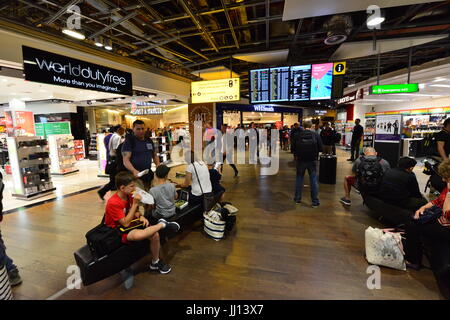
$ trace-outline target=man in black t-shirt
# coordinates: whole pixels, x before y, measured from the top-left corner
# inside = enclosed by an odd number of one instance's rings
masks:
[[[353,132],[351,142],[351,158],[347,161],[352,161],[356,160],[359,156],[359,151],[361,140],[364,134],[364,130],[362,126],[360,124],[360,119],[356,119],[355,121],[355,125],[352,132]]]
[[[437,148],[439,153],[443,160],[444,161],[449,159],[450,149],[450,118],[448,118],[444,121],[444,125],[443,130],[436,134]]]

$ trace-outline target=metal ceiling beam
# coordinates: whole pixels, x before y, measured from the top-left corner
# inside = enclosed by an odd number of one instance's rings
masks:
[[[154,18],[159,19],[163,19],[163,18],[159,13],[143,0],[138,0],[142,7],[144,7]]]
[[[238,49],[240,48],[238,40],[234,29],[233,26],[231,19],[229,15],[228,9],[226,7],[224,0],[221,0],[222,5],[224,10],[225,15],[233,37],[235,44]]]
[[[220,52],[219,51],[212,37],[206,29],[199,20],[198,18],[192,11],[186,3],[185,0],[179,0],[180,5],[181,4],[183,8],[188,14],[199,29],[199,30],[203,32],[203,36],[207,39],[207,42],[213,47],[216,52]]]
[[[46,24],[50,24],[54,22],[60,17],[64,14],[68,12],[67,11],[71,6],[75,5],[81,1],[82,0],[71,0],[65,5],[54,15],[44,22]]]
[[[138,13],[139,12],[135,11],[126,16],[105,27],[99,31],[89,36],[89,39],[95,38],[96,37],[116,27],[122,23],[133,18],[134,17],[138,15]]]
[[[163,45],[174,41],[177,41],[181,38],[177,37],[175,38],[167,39],[167,40],[151,45],[144,48],[142,48],[131,53],[131,55],[136,55],[145,51],[153,49],[157,47],[159,47]],[[193,60],[188,59],[191,61]]]
[[[230,55],[225,56],[221,57],[211,59],[208,61],[206,61],[185,65],[186,68],[191,68],[205,64],[210,63],[211,63],[227,59],[231,58],[230,57]]]
[[[266,48],[269,48],[270,44],[270,28],[270,23],[268,19],[270,18],[270,0],[266,0],[266,8],[265,6],[266,12]]]

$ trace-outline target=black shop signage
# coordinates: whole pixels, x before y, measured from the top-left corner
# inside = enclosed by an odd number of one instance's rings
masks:
[[[50,84],[111,93],[126,95],[132,95],[132,77],[131,73],[126,72],[98,65],[67,57],[36,49],[25,46],[22,46],[24,65],[25,80]]]
[[[363,99],[364,95],[364,89],[362,88],[360,89],[352,92],[348,94],[337,100],[336,100],[338,105],[345,104],[358,100]]]

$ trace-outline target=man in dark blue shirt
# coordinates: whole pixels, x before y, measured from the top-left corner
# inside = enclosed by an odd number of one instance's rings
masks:
[[[123,163],[126,169],[143,182],[146,189],[150,188],[153,177],[153,173],[151,169],[152,159],[158,167],[160,162],[157,152],[151,139],[145,139],[145,123],[141,120],[137,120],[133,122],[133,134],[127,137],[122,147]],[[148,168],[148,173],[141,177],[137,175]]]

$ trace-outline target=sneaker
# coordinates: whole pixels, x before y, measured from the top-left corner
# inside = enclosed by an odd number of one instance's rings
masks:
[[[169,229],[167,230],[173,230],[171,231],[178,232],[180,229],[180,225],[178,223],[174,222],[169,222],[164,219],[160,219],[159,218],[158,223],[163,223],[165,224],[165,228]]]
[[[347,161],[352,161],[353,163],[354,159],[347,159]]]
[[[320,205],[320,203],[316,203],[318,204],[312,204],[312,208],[318,208]]]
[[[296,204],[301,204],[301,200],[294,200]]]
[[[8,273],[8,275],[11,287],[12,286],[16,286],[22,283],[22,280],[19,274],[19,273],[18,269],[15,269]]]
[[[171,271],[171,267],[163,262],[164,261],[160,260],[156,263],[151,263],[149,267],[151,269],[149,270],[158,271],[162,274],[166,274],[170,272]]]
[[[340,202],[344,204],[345,205],[350,206],[351,204],[351,200],[347,199],[344,197],[343,196],[340,200]]]

